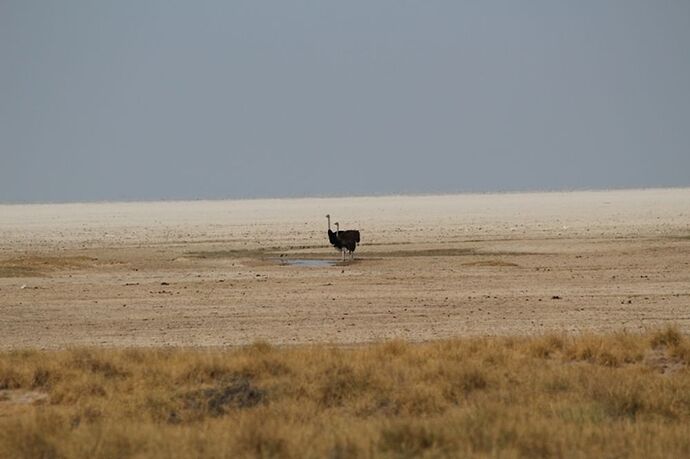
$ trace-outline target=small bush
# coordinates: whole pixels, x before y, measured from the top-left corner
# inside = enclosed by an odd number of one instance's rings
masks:
[[[355,397],[360,394],[370,386],[370,380],[367,375],[357,371],[351,366],[344,364],[329,367],[324,374],[320,377],[319,398],[320,403],[327,407],[340,406],[348,399]]]
[[[677,326],[670,326],[662,330],[658,331],[654,333],[651,338],[651,343],[652,347],[666,346],[669,347],[675,347],[679,346],[682,342],[682,335],[679,330]]]
[[[381,451],[391,453],[400,457],[419,457],[429,450],[443,447],[446,439],[437,431],[417,422],[411,421],[409,422],[400,422],[382,429],[378,446]]]
[[[22,387],[25,383],[22,375],[11,367],[0,364],[0,390],[15,389]]]

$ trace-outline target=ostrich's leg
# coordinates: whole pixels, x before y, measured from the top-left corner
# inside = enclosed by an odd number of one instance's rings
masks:
[[[341,251],[342,259],[343,263],[345,260],[345,249],[343,249]]]

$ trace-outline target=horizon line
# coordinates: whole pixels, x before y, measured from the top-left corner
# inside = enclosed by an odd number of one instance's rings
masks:
[[[681,186],[660,186],[638,187],[584,188],[540,189],[516,190],[470,191],[432,192],[390,193],[356,194],[351,195],[345,194],[321,195],[290,196],[222,197],[213,198],[209,197],[189,198],[153,198],[131,199],[109,199],[50,201],[0,201],[0,206],[43,205],[101,204],[165,203],[188,202],[242,201],[279,200],[335,199],[347,199],[397,197],[435,197],[465,195],[479,195],[534,194],[594,192],[663,190],[681,190],[690,189],[690,184]]]

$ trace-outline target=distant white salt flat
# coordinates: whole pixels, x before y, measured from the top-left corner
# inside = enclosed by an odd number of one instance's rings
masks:
[[[667,189],[469,194],[407,196],[177,201],[0,205],[0,246],[12,247],[133,245],[141,243],[218,241],[241,242],[248,244],[305,244],[321,240],[327,224],[324,216],[328,213],[345,228],[356,228],[362,231],[363,243],[436,241],[441,238],[502,237],[527,237],[531,234],[542,236],[551,234],[555,237],[594,237],[598,235],[642,236],[690,234],[690,188]]]

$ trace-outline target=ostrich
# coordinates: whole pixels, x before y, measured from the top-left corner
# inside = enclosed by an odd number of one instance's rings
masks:
[[[335,223],[336,229],[335,233],[331,229],[330,215],[326,215],[328,222],[328,235],[330,243],[337,249],[341,251],[343,259],[345,259],[345,251],[347,250],[353,259],[353,253],[356,248],[357,243],[359,243],[360,239],[359,231],[354,230],[340,231],[338,222]]]
[[[342,249],[343,261],[345,256],[345,250],[348,251],[351,259],[354,259],[354,252],[357,246],[360,241],[360,232],[357,230],[346,230],[340,231],[338,222],[334,223],[336,227],[336,237],[340,242],[342,246],[341,251]]]

